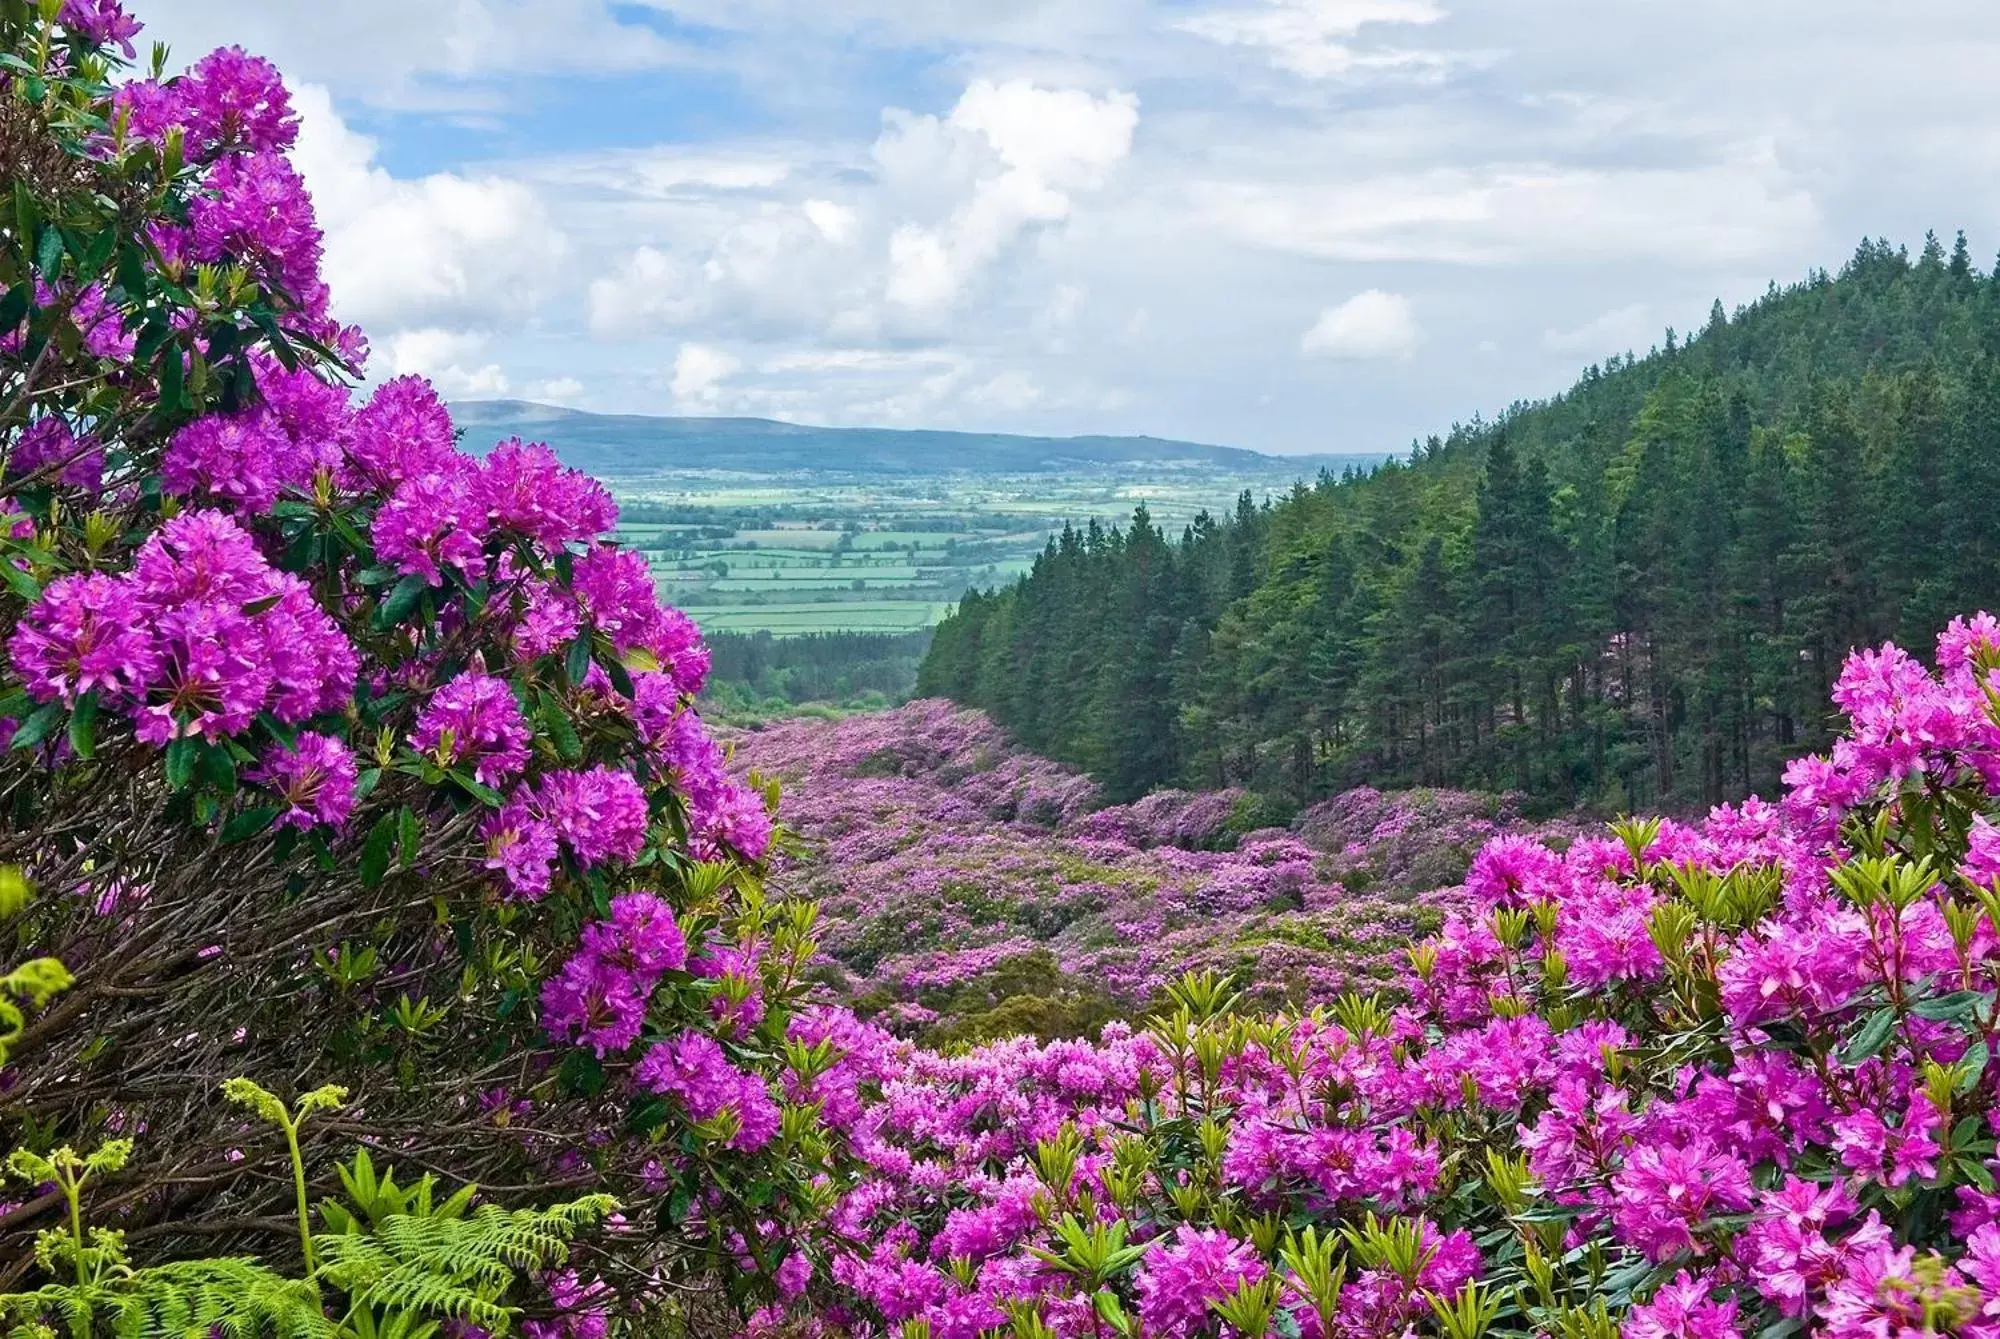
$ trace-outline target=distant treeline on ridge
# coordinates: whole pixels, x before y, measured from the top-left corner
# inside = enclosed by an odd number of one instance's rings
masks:
[[[1371,474],[1325,475],[1262,507],[1245,494],[1232,517],[1202,517],[1174,542],[1141,509],[1127,529],[1066,530],[1013,587],[970,597],[938,630],[917,690],[984,707],[1031,748],[1090,768],[1119,799],[1165,785],[1243,785],[1300,801],[1359,783],[1516,788],[1562,803],[1685,809],[1774,788],[1784,760],[1829,743],[1829,692],[1848,649],[1887,640],[1924,647],[1953,612],[2000,604],[2000,283],[1972,266],[1963,237],[1950,253],[1932,237],[1916,259],[1885,242],[1866,242],[1836,278],[1821,271],[1728,316],[1718,302],[1699,336],[1589,370],[1567,394],[1454,429]]]

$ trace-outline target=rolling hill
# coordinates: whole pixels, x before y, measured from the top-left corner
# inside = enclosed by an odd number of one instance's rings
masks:
[[[1325,467],[1337,473],[1350,465],[1370,467],[1387,458],[1384,453],[1279,457],[1242,449],[1147,437],[1094,436],[1057,438],[945,431],[815,427],[763,419],[603,415],[518,400],[456,402],[451,411],[476,448],[512,435],[547,442],[570,464],[601,476],[628,477],[666,470],[732,470],[870,475],[1061,473],[1092,469],[1161,468],[1199,471],[1284,469],[1308,477]]]

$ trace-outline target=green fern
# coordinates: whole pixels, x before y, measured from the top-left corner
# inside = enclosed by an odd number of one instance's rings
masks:
[[[249,1258],[198,1259],[139,1269],[130,1267],[122,1231],[83,1227],[80,1194],[97,1174],[116,1173],[133,1150],[130,1141],[117,1139],[84,1156],[66,1146],[47,1156],[15,1149],[5,1169],[29,1182],[55,1181],[69,1202],[70,1228],[40,1233],[35,1254],[44,1271],[74,1274],[74,1281],[0,1296],[0,1331],[33,1339],[53,1339],[59,1328],[80,1339],[90,1339],[100,1321],[119,1339],[433,1339],[446,1320],[473,1323],[497,1335],[509,1330],[515,1312],[504,1299],[519,1276],[565,1262],[575,1236],[619,1207],[610,1196],[594,1195],[544,1209],[470,1208],[475,1188],[468,1186],[438,1203],[432,1176],[400,1187],[391,1168],[377,1175],[365,1150],[339,1172],[353,1206],[327,1201],[321,1211],[331,1231],[319,1240],[318,1264],[302,1279],[288,1278]],[[344,1294],[347,1309],[339,1322],[329,1319],[329,1292]],[[309,1252],[315,1239],[301,1230]]]
[[[497,1333],[510,1327],[513,1312],[502,1299],[520,1273],[547,1268],[566,1260],[575,1235],[613,1211],[618,1203],[609,1196],[595,1195],[546,1209],[508,1210],[489,1204],[466,1216],[387,1214],[368,1232],[331,1233],[320,1239],[324,1261],[316,1278],[349,1297],[351,1325],[363,1313],[378,1313],[377,1321],[404,1315],[468,1322]],[[461,1215],[464,1206],[448,1202]]]
[[[441,1203],[434,1203],[435,1178],[427,1173],[411,1186],[398,1186],[393,1168],[387,1168],[378,1176],[366,1148],[357,1150],[352,1164],[336,1167],[349,1203],[329,1199],[321,1203],[322,1217],[331,1233],[351,1233],[378,1226],[387,1218],[398,1215],[455,1219],[465,1216],[478,1187],[467,1184]]]
[[[336,1339],[339,1331],[324,1315],[320,1298],[308,1283],[278,1275],[250,1258],[213,1258],[173,1263],[139,1270],[114,1265],[104,1279],[86,1284],[49,1285],[32,1292],[0,1296],[0,1319],[12,1333],[59,1324],[73,1335],[90,1334],[93,1320],[108,1320],[111,1333],[119,1339],[152,1339],[159,1335],[194,1339],[216,1334],[245,1339]]]

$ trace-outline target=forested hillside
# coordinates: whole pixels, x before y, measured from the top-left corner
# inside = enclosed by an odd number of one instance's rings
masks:
[[[1837,277],[1820,272],[1729,316],[1718,303],[1698,336],[1588,370],[1570,392],[1435,436],[1375,473],[1329,476],[1262,507],[1245,494],[1233,516],[1203,519],[1172,538],[1139,512],[1126,530],[1066,532],[1013,588],[970,598],[938,632],[918,689],[986,708],[1029,747],[1090,768],[1119,799],[1162,785],[1242,785],[1302,801],[1360,783],[1516,788],[1562,802],[1686,807],[1773,788],[1784,760],[1829,742],[1829,692],[1847,650],[1892,638],[1928,644],[1952,612],[2000,600],[2000,283],[1972,266],[1963,237],[1950,253],[1932,237],[1915,259],[1885,242],[1865,243]]]

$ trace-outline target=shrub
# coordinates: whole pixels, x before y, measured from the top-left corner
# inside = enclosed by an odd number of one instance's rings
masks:
[[[16,972],[0,983],[0,1033],[11,1052],[0,1117],[24,1157],[125,1132],[142,1154],[107,1177],[96,1221],[164,1253],[249,1234],[292,1197],[219,1092],[222,1078],[246,1073],[300,1092],[335,1082],[354,1094],[342,1117],[306,1132],[304,1174],[324,1186],[334,1150],[360,1141],[533,1203],[610,1189],[642,1226],[618,1283],[659,1290],[693,1274],[737,1279],[746,1296],[782,1261],[828,1151],[791,1104],[810,1101],[834,1057],[789,1041],[800,969],[813,953],[810,909],[770,906],[759,884],[768,799],[731,780],[692,706],[707,660],[692,623],[657,602],[644,560],[604,542],[616,512],[606,491],[537,445],[503,442],[482,459],[460,452],[447,410],[424,382],[400,377],[354,399],[365,343],[329,318],[311,202],[285,154],[297,126],[276,70],[231,48],[176,76],[127,77],[133,23],[114,0],[0,0],[0,136],[11,192],[0,212],[0,825],[0,868],[41,890],[16,921],[27,956],[75,977],[59,995]],[[55,1201],[46,1193],[0,1216],[0,1258],[22,1262]]]

